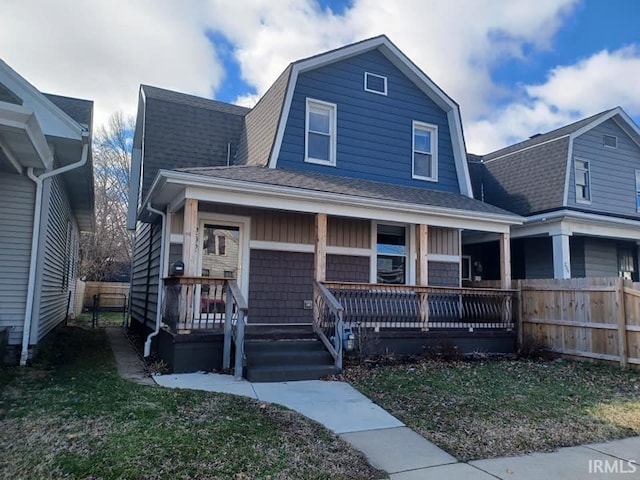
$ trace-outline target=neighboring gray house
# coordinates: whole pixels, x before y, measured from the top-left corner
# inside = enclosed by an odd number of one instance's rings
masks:
[[[468,159],[475,197],[483,201],[512,211],[526,217],[526,223],[512,227],[512,278],[567,278],[617,276],[638,280],[638,243],[640,239],[640,129],[619,106],[545,134],[536,135],[525,141],[482,156],[470,155]],[[464,252],[470,267],[470,277],[497,278],[495,263],[497,244],[480,235],[469,235],[464,238]]]
[[[0,281],[0,343],[6,347],[4,356],[7,361],[26,363],[33,349],[48,333],[66,318],[75,286],[80,231],[91,230],[93,226],[93,182],[91,150],[92,101],[42,94],[0,59],[0,205],[0,264],[3,270]]]

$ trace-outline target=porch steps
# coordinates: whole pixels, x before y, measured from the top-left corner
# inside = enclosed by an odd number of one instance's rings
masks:
[[[316,339],[302,338],[304,339],[246,339],[245,344],[245,354],[247,359],[246,378],[252,382],[273,382],[303,380],[316,380],[326,375],[338,373],[331,356],[320,341]]]

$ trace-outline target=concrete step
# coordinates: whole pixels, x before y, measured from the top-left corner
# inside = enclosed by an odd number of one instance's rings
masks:
[[[246,377],[249,382],[276,382],[306,380],[317,380],[324,376],[339,373],[338,369],[333,365],[265,365],[259,366],[246,367]]]

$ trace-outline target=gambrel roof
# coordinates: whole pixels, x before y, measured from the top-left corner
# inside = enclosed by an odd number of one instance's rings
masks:
[[[482,156],[468,155],[469,168],[476,198],[525,216],[566,207],[571,150],[574,139],[611,118],[640,144],[640,132],[635,124],[619,106],[546,133],[533,136],[529,139]]]

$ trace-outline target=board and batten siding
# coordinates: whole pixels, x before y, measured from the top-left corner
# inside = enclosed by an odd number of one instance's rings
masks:
[[[137,226],[134,247],[134,254],[131,287],[131,316],[135,320],[150,327],[155,324],[155,318],[158,305],[158,279],[160,264],[161,238],[161,223],[152,224],[140,223]]]
[[[428,236],[428,253],[433,254],[460,256],[460,233],[457,229],[438,227],[429,227]]]
[[[38,266],[36,281],[36,297],[34,304],[31,337],[31,344],[38,342],[66,318],[69,293],[75,290],[75,269],[77,265],[76,259],[78,254],[78,228],[73,216],[63,179],[56,176],[43,181],[43,204]]]
[[[617,125],[613,119],[609,119],[601,124],[578,137],[574,140],[567,199],[568,206],[586,209],[593,211],[640,217],[636,205],[636,192],[635,171],[640,168],[640,147]],[[576,202],[575,176],[575,159],[588,161],[591,181],[591,204]],[[603,135],[611,135],[617,137],[617,148],[605,147],[603,143]]]
[[[284,168],[366,179],[380,182],[460,193],[447,117],[446,113],[439,107],[385,57],[379,51],[374,50],[300,74],[297,80],[278,158],[278,168]],[[337,146],[335,167],[304,162],[306,98],[337,104]],[[412,130],[413,120],[438,126],[438,182],[412,179]],[[382,95],[364,91],[364,72],[387,76],[388,95]]]
[[[29,272],[35,198],[35,184],[25,176],[6,174],[2,173],[0,177],[0,227],[0,264],[4,270],[0,278],[0,328],[6,327],[8,331],[8,341],[10,345],[20,345],[22,338]]]

